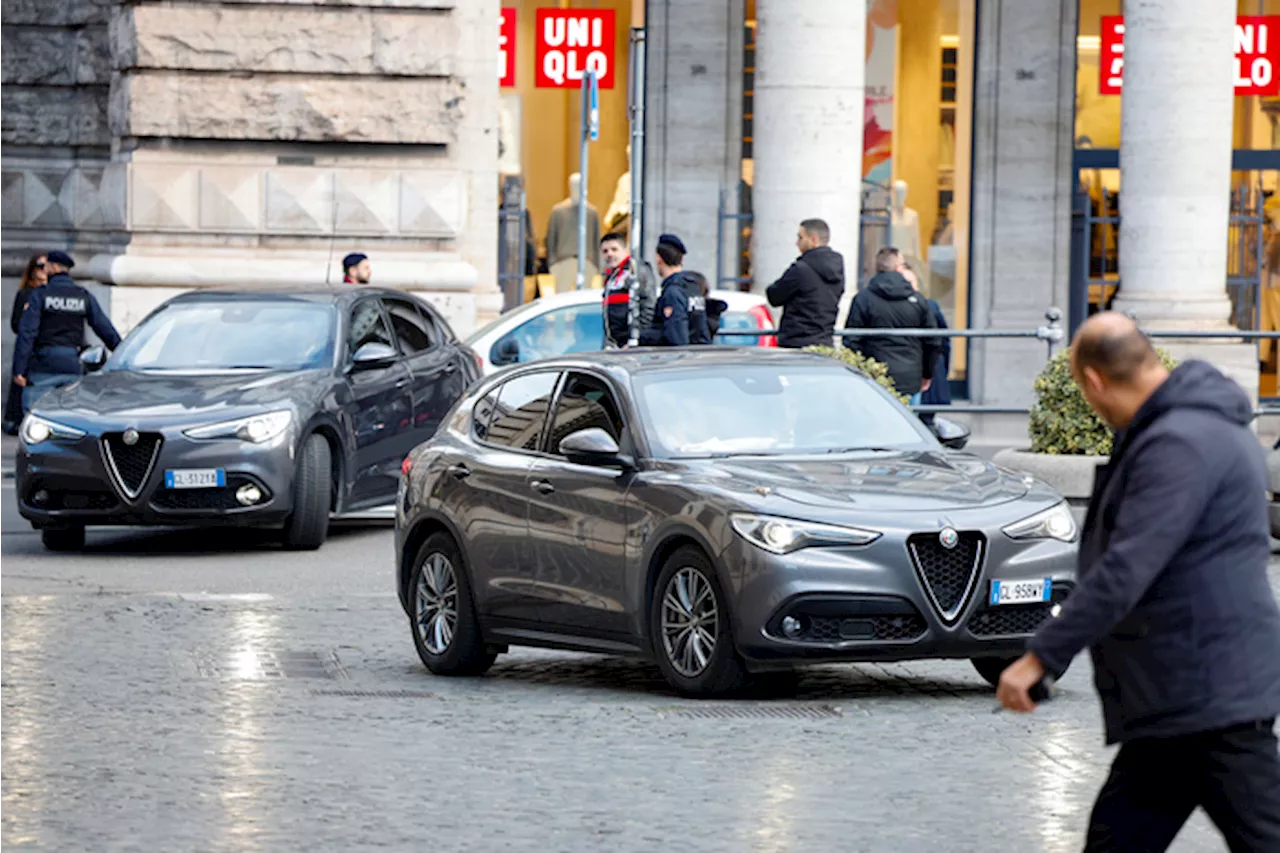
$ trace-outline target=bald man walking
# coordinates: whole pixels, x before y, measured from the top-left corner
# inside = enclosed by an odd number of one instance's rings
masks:
[[[1266,574],[1270,555],[1264,454],[1250,427],[1253,407],[1241,388],[1205,362],[1187,361],[1170,373],[1131,318],[1107,312],[1093,316],[1079,331],[1071,349],[1074,377],[1090,406],[1116,431],[1112,457],[1098,471],[1082,534],[1077,585],[1057,619],[1048,620],[1029,642],[1028,653],[1004,671],[998,691],[1003,706],[1020,712],[1035,709],[1028,691],[1045,676],[1059,677],[1077,653],[1090,648],[1108,743],[1122,745],[1092,812],[1085,851],[1165,851],[1196,807],[1203,807],[1234,851],[1280,851],[1280,763],[1273,723],[1280,710],[1280,612]]]

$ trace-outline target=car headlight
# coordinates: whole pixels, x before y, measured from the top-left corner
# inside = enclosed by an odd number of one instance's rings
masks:
[[[34,445],[50,440],[72,441],[84,437],[86,433],[81,430],[54,422],[32,414],[27,416],[23,421],[20,430],[20,437],[26,445]]]
[[[775,554],[787,554],[807,547],[865,545],[874,541],[882,535],[878,532],[856,528],[807,522],[777,517],[746,514],[733,514],[730,520],[735,531],[753,545]]]
[[[1068,543],[1076,540],[1078,533],[1077,525],[1067,504],[1063,502],[1004,528],[1003,532],[1011,538],[1020,540],[1039,539],[1053,539]]]
[[[263,443],[279,436],[290,426],[293,416],[289,410],[280,410],[184,430],[184,435],[196,439],[238,439],[254,443]]]

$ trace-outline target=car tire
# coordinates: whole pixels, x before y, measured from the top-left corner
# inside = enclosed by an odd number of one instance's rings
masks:
[[[332,487],[331,448],[321,435],[311,435],[305,441],[299,454],[293,485],[293,510],[284,527],[283,538],[286,547],[293,550],[316,550],[325,542],[329,523],[330,499]]]
[[[42,545],[48,550],[55,552],[70,552],[82,550],[85,544],[85,528],[81,526],[73,526],[71,527],[45,528],[41,532]]]
[[[474,676],[484,674],[498,657],[484,643],[468,577],[457,545],[447,533],[435,533],[429,537],[416,554],[409,581],[410,625],[416,650],[424,665],[436,676]],[[453,619],[449,621],[450,602]]]
[[[682,695],[692,698],[711,698],[735,693],[744,686],[746,673],[743,662],[734,646],[729,609],[711,562],[699,548],[688,546],[679,549],[666,560],[655,583],[649,617],[650,636],[656,661],[666,680]],[[669,614],[674,621],[663,622]]]
[[[998,686],[1001,674],[1009,665],[1018,660],[1019,656],[1010,656],[1008,657],[984,657],[971,659],[972,664],[981,677],[993,687]]]

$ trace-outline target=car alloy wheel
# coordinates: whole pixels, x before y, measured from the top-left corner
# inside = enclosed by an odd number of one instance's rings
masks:
[[[663,593],[662,614],[662,637],[664,649],[671,666],[681,675],[690,678],[697,677],[706,669],[714,656],[719,632],[719,615],[715,593],[708,579],[695,567],[683,567],[672,576]]]
[[[435,552],[428,556],[420,574],[416,592],[416,615],[415,622],[422,643],[432,654],[441,655],[447,651],[457,629],[458,603],[458,585],[453,565],[443,553]]]

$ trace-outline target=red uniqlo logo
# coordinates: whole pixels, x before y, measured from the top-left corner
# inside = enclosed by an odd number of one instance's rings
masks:
[[[513,8],[502,8],[500,13],[499,42],[499,69],[500,87],[509,88],[516,86],[516,49],[517,27],[517,10]]]
[[[614,87],[615,43],[615,11],[611,9],[538,9],[536,13],[536,86],[540,88],[579,88],[586,70],[595,70],[600,90]]]
[[[1280,16],[1239,16],[1236,21],[1234,45],[1235,66],[1234,91],[1235,95],[1275,96],[1280,94]],[[1102,16],[1101,21],[1099,68],[1099,92],[1105,95],[1120,94],[1122,90],[1124,59],[1124,36],[1125,28],[1123,16]]]

